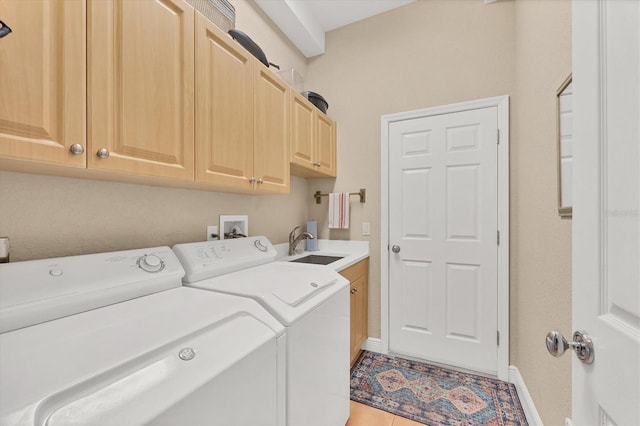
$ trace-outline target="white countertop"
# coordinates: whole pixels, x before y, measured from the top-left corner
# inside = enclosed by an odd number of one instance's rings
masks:
[[[299,254],[292,256],[288,256],[288,243],[284,243],[273,245],[277,251],[276,261],[289,261],[312,254],[316,255],[339,256],[343,258],[325,266],[339,272],[369,256],[369,241],[363,241],[327,240],[320,239],[318,242],[318,250],[310,252],[306,250]]]

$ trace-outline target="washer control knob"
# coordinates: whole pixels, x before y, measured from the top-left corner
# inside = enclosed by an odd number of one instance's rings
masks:
[[[147,254],[149,255],[144,255],[139,258],[137,263],[139,267],[143,270],[147,272],[153,273],[160,272],[165,266],[163,261],[157,256],[152,254]]]
[[[255,240],[254,244],[257,249],[263,252],[267,252],[268,251],[268,247],[260,240]]]

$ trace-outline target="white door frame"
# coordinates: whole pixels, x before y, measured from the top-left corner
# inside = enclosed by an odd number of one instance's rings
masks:
[[[509,99],[507,95],[454,104],[386,115],[381,117],[381,276],[381,334],[380,351],[385,354],[389,354],[389,189],[389,126],[395,122],[489,107],[498,107],[498,127],[500,138],[498,150],[498,227],[500,234],[500,242],[498,250],[498,329],[500,336],[500,343],[498,347],[497,372],[498,379],[508,381],[509,349]]]

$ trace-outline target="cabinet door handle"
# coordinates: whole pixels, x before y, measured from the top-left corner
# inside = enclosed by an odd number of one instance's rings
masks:
[[[4,22],[0,20],[0,38],[2,38],[12,32],[12,29]]]
[[[99,158],[104,159],[108,158],[110,156],[110,152],[105,148],[102,148],[98,150],[96,154]]]
[[[74,144],[70,146],[70,152],[74,154],[75,155],[80,155],[84,153],[84,147],[80,144]]]
[[[357,288],[354,288],[350,290],[351,295],[352,294],[355,294],[358,290]]]

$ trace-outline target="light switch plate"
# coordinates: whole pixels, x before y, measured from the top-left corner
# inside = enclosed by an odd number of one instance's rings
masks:
[[[370,223],[368,222],[363,222],[362,225],[362,235],[365,236],[369,236],[370,234]]]

